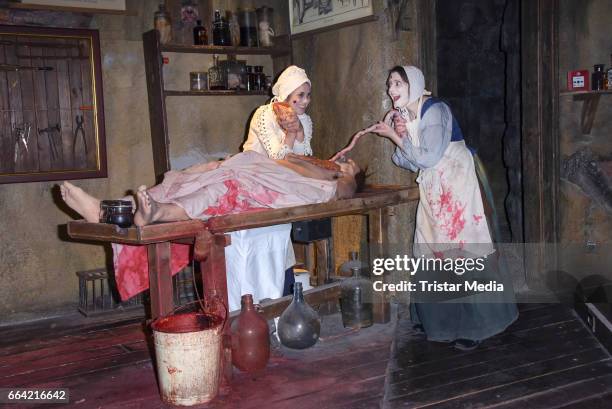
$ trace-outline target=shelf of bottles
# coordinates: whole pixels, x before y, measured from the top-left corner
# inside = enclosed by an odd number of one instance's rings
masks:
[[[278,46],[268,47],[252,47],[230,46],[198,45],[163,44],[165,45],[160,45],[160,50],[163,52],[188,53],[217,54],[253,55],[265,55],[278,56],[289,55],[292,51],[289,47]]]
[[[235,90],[218,90],[196,91],[170,90],[164,90],[165,96],[241,96],[256,95],[260,96],[269,94],[268,90],[262,91],[257,91]]]

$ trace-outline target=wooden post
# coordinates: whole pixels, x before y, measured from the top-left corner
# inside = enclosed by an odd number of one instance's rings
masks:
[[[170,242],[161,242],[147,245],[148,257],[150,294],[151,304],[151,315],[153,319],[166,315],[173,311],[174,307],[172,277],[170,262]]]
[[[330,248],[331,238],[325,238],[327,239],[316,240],[314,243],[315,247],[316,261],[316,270],[317,286],[325,285],[330,277],[331,271],[331,250]]]
[[[228,314],[224,329],[220,358],[223,366],[221,371],[222,377],[222,390],[228,387],[232,377],[231,338],[231,331],[229,323],[229,310],[226,273],[225,252],[225,247],[230,244],[230,237],[223,234],[211,234],[208,230],[204,230],[196,236],[194,248],[194,258],[200,262],[204,294],[215,294],[220,297],[227,308]]]
[[[388,244],[387,240],[388,234],[387,228],[388,224],[388,215],[385,207],[368,211],[368,232],[370,248],[369,261],[371,267],[375,258],[381,258],[388,257]],[[382,292],[373,292],[373,317],[375,323],[386,323],[390,321],[390,309],[386,294]],[[388,272],[377,278],[383,280],[383,282],[388,282]]]

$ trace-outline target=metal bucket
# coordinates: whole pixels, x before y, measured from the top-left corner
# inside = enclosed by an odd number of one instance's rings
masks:
[[[215,398],[218,393],[223,324],[224,319],[216,315],[197,312],[170,316],[157,319],[151,325],[154,337],[155,351],[159,386],[162,400],[166,403],[174,405],[189,406],[208,402]]]

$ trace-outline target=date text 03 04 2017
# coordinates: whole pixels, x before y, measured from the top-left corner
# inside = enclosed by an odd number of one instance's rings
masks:
[[[33,403],[69,403],[69,390],[65,388],[0,388],[0,404]]]

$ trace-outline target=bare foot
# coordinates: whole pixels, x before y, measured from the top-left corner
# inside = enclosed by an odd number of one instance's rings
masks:
[[[155,221],[154,219],[154,215],[156,212],[157,205],[149,196],[147,192],[147,187],[143,185],[137,189],[136,196],[138,207],[134,215],[134,224],[137,226],[144,226],[150,224]]]
[[[80,188],[70,183],[65,181],[60,186],[61,195],[66,204],[82,216],[86,221],[95,223],[99,222],[100,212],[100,200],[90,195]]]

